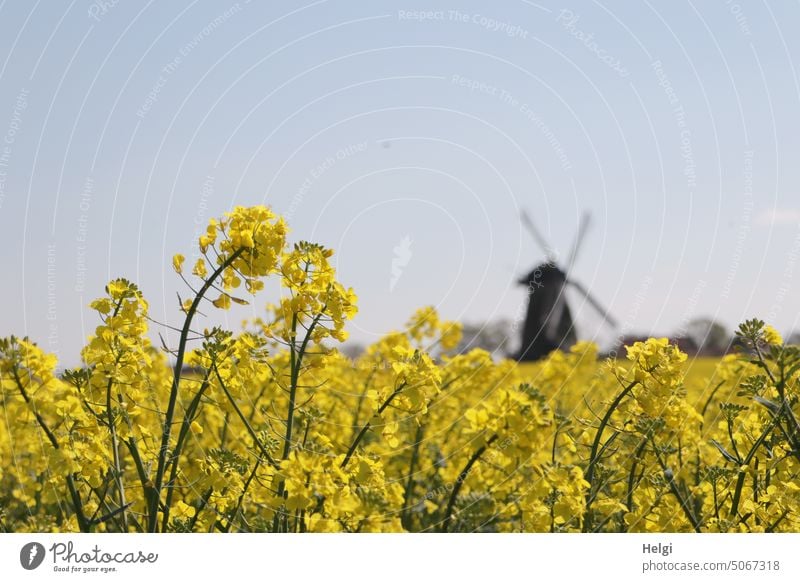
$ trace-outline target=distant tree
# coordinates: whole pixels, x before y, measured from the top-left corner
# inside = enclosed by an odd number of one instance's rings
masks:
[[[357,359],[364,351],[364,346],[358,343],[352,342],[348,342],[341,347],[339,351],[347,357],[353,360]]]
[[[796,330],[787,335],[784,343],[791,345],[800,345],[800,330]]]
[[[461,354],[476,348],[484,349],[497,357],[506,357],[511,351],[509,343],[510,333],[510,323],[506,320],[500,320],[496,321],[483,323],[467,323],[463,324],[462,340],[456,351]]]
[[[731,337],[727,329],[721,324],[709,318],[697,318],[690,321],[687,326],[685,336],[692,340],[700,352],[722,353],[728,350],[731,343]]]

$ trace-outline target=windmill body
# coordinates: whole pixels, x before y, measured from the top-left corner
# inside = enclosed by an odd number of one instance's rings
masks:
[[[575,326],[567,300],[566,291],[568,285],[583,295],[587,303],[597,311],[610,326],[616,327],[617,323],[582,284],[570,278],[569,272],[576,259],[589,224],[588,214],[583,215],[565,268],[561,268],[556,262],[552,250],[527,214],[523,210],[522,217],[523,224],[545,253],[546,259],[518,282],[527,287],[528,304],[525,322],[521,332],[521,344],[516,356],[519,361],[533,361],[541,359],[556,349],[567,350],[577,342],[577,336]]]
[[[559,349],[569,349],[576,341],[576,335],[570,310],[565,298],[566,274],[555,265],[550,263],[542,263],[518,282],[527,287],[528,301],[527,311],[522,333],[521,347],[516,359],[523,361],[533,361],[541,359],[554,350]]]

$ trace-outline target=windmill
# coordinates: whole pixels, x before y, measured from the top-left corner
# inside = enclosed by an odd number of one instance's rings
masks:
[[[536,267],[518,282],[528,288],[528,303],[525,321],[521,334],[521,345],[516,358],[521,361],[534,361],[542,358],[555,349],[567,349],[576,343],[576,332],[571,312],[567,301],[566,290],[569,285],[585,297],[587,303],[595,309],[606,323],[613,328],[617,327],[617,322],[589,292],[585,286],[569,276],[579,252],[590,223],[589,214],[584,212],[581,217],[577,233],[564,268],[559,265],[552,247],[548,244],[524,209],[521,214],[522,223],[545,254],[545,262]]]

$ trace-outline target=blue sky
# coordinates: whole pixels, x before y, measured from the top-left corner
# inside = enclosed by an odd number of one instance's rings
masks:
[[[418,305],[437,304],[444,316],[472,322],[518,317],[526,296],[513,281],[543,258],[519,221],[520,208],[527,209],[555,249],[566,255],[581,211],[591,211],[593,224],[573,273],[622,321],[625,332],[672,333],[698,315],[715,317],[730,327],[751,315],[768,319],[784,332],[800,327],[800,215],[798,151],[800,83],[796,68],[800,5],[726,2],[561,3],[399,2],[99,2],[48,3],[0,1],[0,246],[3,250],[2,334],[30,335],[70,364],[96,323],[86,306],[113,276],[136,280],[149,299],[154,319],[177,322],[175,292],[183,288],[168,264],[176,251],[190,255],[201,224],[236,204],[266,203],[289,217],[293,239],[310,239],[334,248],[341,280],[359,293],[361,312],[350,328],[353,340],[363,344],[400,325]],[[580,334],[607,342],[612,335],[579,297],[572,297]],[[260,311],[275,289],[269,289],[252,305],[214,318],[234,326]]]

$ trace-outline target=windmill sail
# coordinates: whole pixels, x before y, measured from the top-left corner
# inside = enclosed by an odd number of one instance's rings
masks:
[[[590,225],[590,216],[588,212],[584,212],[581,216],[577,233],[566,264],[566,274],[572,273],[571,272],[581,247],[582,243]]]
[[[618,327],[618,322],[593,296],[580,282],[570,279],[567,282],[582,294],[583,294],[589,304],[597,311],[607,324],[614,328]]]
[[[521,219],[523,224],[544,253],[548,263],[555,263],[555,257],[553,251],[553,247],[549,245],[544,237],[540,232],[533,221],[524,209],[521,212]]]

